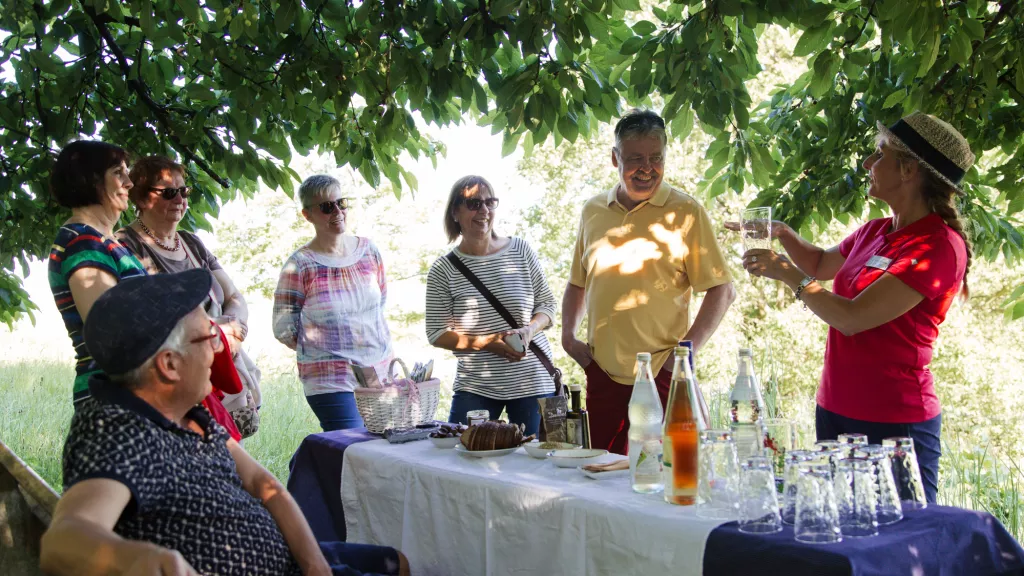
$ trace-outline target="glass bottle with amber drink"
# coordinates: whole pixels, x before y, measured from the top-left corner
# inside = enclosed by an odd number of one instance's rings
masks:
[[[664,496],[666,501],[673,504],[690,505],[695,503],[698,481],[698,441],[699,433],[704,427],[700,412],[696,384],[692,371],[689,357],[691,353],[690,349],[682,346],[675,348],[675,358],[669,399],[665,417],[663,436]]]

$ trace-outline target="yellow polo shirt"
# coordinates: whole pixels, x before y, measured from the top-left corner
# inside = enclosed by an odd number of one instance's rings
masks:
[[[588,341],[597,364],[617,382],[630,385],[634,382],[636,353],[652,353],[652,369],[656,372],[668,359],[674,348],[689,328],[689,307],[692,291],[704,291],[732,280],[717,240],[713,225],[706,211],[694,198],[663,182],[653,197],[629,211],[616,200],[615,188],[592,198],[584,205],[571,268],[569,283],[584,288],[588,327]]]

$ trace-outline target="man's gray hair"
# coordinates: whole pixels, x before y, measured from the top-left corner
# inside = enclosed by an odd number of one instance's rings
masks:
[[[615,145],[618,146],[622,141],[640,139],[654,136],[659,138],[663,144],[667,144],[667,136],[664,119],[659,115],[651,110],[635,108],[625,114],[617,123],[615,127]]]
[[[298,199],[302,207],[306,208],[310,206],[316,198],[324,196],[333,188],[341,189],[341,183],[335,178],[331,176],[322,174],[307,177],[300,185],[298,191]]]
[[[157,355],[166,350],[171,350],[183,354],[185,353],[186,337],[186,316],[177,323],[163,343],[154,354],[150,357],[140,366],[123,374],[109,375],[110,379],[128,388],[136,388],[142,385],[146,373],[151,367]]]

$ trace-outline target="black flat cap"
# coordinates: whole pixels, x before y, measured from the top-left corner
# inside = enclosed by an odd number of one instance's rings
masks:
[[[137,368],[157,352],[179,321],[205,301],[212,285],[212,274],[204,269],[193,269],[173,274],[161,274],[129,278],[121,281],[98,298],[89,312],[83,335],[87,349],[102,370],[109,375],[120,375]]]

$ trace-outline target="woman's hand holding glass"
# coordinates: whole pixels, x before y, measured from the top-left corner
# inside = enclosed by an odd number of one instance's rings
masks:
[[[747,251],[742,258],[743,267],[751,276],[764,277],[776,280],[784,280],[787,276],[799,271],[787,256],[768,250],[758,249]]]

